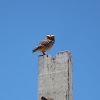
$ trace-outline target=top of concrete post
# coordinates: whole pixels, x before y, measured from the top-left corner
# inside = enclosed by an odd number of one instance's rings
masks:
[[[72,53],[69,52],[69,51],[58,52],[55,57],[53,58],[49,54],[46,54],[46,55],[39,55],[38,59],[39,59],[39,62],[38,63],[39,66],[38,66],[39,68],[38,68],[38,72],[39,74],[43,74],[44,73],[45,74],[45,73],[48,73],[48,69],[47,68],[48,68],[48,66],[50,64],[50,65],[54,63],[56,63],[57,68],[54,67],[53,71],[56,71],[59,70],[60,72],[61,70],[65,70],[67,68],[67,66],[63,67],[64,65],[63,64],[67,63],[70,60],[71,63],[72,63]],[[60,63],[61,65],[59,66]],[[50,73],[50,70],[49,70]],[[62,64],[61,63],[62,63]],[[52,65],[53,66],[53,65]],[[51,69],[51,68],[50,69]]]
[[[54,58],[53,58],[48,54],[43,55],[39,55],[39,57],[45,56],[49,57],[48,56],[52,58],[53,60],[56,59],[57,56],[61,54],[61,56],[65,55],[66,54],[70,56],[72,59],[72,53],[68,51],[61,51],[63,52],[58,52]]]

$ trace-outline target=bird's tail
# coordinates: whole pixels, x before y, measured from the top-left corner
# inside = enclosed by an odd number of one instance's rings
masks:
[[[33,53],[37,51],[38,51],[39,47],[38,46],[32,50]]]
[[[33,53],[37,51],[38,48],[37,47],[31,51],[33,52]]]
[[[33,53],[37,51],[33,49],[32,51]]]

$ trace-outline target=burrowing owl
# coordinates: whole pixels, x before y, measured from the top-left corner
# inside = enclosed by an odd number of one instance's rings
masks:
[[[36,48],[32,50],[33,53],[37,51],[39,51],[44,54],[42,55],[45,55],[45,52],[50,50],[52,47],[55,41],[55,36],[51,34],[47,35],[45,39],[41,42],[40,43]]]

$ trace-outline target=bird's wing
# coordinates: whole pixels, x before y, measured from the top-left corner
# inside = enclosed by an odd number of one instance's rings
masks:
[[[46,40],[46,39],[42,41],[38,46],[42,47],[40,46],[46,46],[53,41],[49,40]]]
[[[41,42],[39,44],[36,48],[32,50],[33,52],[33,53],[38,49],[44,46],[46,46],[53,41],[49,40],[45,40],[47,39],[44,40]]]

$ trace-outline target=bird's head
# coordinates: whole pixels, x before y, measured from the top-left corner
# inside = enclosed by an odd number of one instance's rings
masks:
[[[50,34],[46,36],[47,37],[45,38],[50,40],[55,41],[55,36],[52,34]]]

